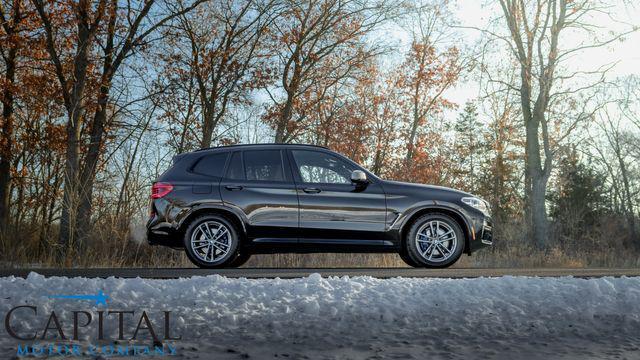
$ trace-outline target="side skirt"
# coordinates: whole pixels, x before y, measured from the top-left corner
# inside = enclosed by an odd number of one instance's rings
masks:
[[[252,240],[248,247],[250,252],[258,254],[281,253],[347,253],[351,252],[356,253],[391,253],[398,252],[399,248],[390,241],[386,240],[365,240],[343,239],[309,239],[257,238]]]

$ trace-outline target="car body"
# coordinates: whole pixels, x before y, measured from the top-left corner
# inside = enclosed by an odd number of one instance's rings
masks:
[[[444,232],[456,237],[456,251],[470,253],[492,243],[492,223],[487,202],[468,193],[443,187],[383,180],[344,156],[322,147],[307,145],[280,144],[228,145],[174,156],[173,165],[154,182],[150,218],[147,225],[149,243],[181,248],[190,246],[187,238],[190,224],[203,217],[216,216],[220,219],[200,228],[199,234],[192,234],[191,239],[204,248],[217,246],[211,241],[215,227],[225,228],[227,233],[234,232],[234,251],[243,254],[242,262],[252,254],[290,252],[398,252],[410,264],[416,266],[447,266],[451,263],[428,264],[407,260],[407,236],[417,219],[427,216],[441,216],[431,221],[431,228],[423,226],[421,235],[415,235],[420,254],[428,245],[433,258],[446,253]],[[225,262],[210,267],[229,266],[229,260]],[[220,247],[227,249],[228,244],[219,243]],[[195,262],[206,268],[208,264]]]

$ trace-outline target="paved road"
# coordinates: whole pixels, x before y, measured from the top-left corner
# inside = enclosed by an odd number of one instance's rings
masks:
[[[551,277],[570,276],[584,278],[610,276],[618,277],[623,276],[640,276],[640,269],[609,269],[603,268],[581,269],[520,269],[498,268],[494,269],[478,268],[424,269],[402,268],[303,268],[299,269],[253,268],[225,269],[208,270],[193,268],[76,268],[72,269],[0,269],[0,277],[12,276],[25,277],[32,271],[48,277],[56,276],[75,277],[90,277],[105,278],[113,276],[120,278],[157,278],[161,279],[212,275],[216,274],[228,277],[261,278],[293,278],[304,277],[314,273],[319,273],[323,276],[371,276],[379,278],[408,277],[433,278],[465,278],[511,276],[536,276]]]

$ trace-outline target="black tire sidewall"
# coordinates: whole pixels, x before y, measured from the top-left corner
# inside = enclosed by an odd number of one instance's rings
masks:
[[[238,235],[238,231],[232,223],[222,216],[212,214],[198,217],[191,222],[185,231],[183,242],[184,243],[185,251],[190,261],[200,268],[220,268],[225,266],[237,257],[240,239]],[[205,262],[199,259],[194,253],[190,243],[191,236],[194,230],[205,221],[214,221],[222,223],[230,232],[232,240],[231,249],[224,258],[212,263]]]
[[[444,268],[450,266],[456,262],[461,256],[465,246],[465,237],[462,228],[458,222],[449,215],[438,213],[432,213],[421,216],[415,221],[413,223],[405,239],[405,247],[406,255],[419,266],[433,268]],[[425,223],[434,220],[438,220],[444,222],[453,229],[458,240],[456,243],[456,247],[452,256],[444,262],[433,262],[423,258],[418,251],[417,247],[414,240],[420,227]]]
[[[406,249],[403,248],[399,253],[400,258],[409,266],[414,267],[422,267],[422,265],[413,261],[413,259],[408,256]]]
[[[244,265],[251,257],[253,255],[245,250],[240,250],[235,258],[229,262],[228,261],[227,267],[234,268]]]

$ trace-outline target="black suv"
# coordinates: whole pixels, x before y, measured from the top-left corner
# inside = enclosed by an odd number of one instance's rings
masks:
[[[464,252],[468,254],[482,246],[492,244],[492,223],[487,202],[470,194],[449,188],[382,180],[347,158],[322,147],[306,145],[258,144],[219,147],[177,155],[173,160],[173,164],[152,186],[151,216],[147,225],[149,243],[185,249],[188,256],[196,265],[207,268],[240,266],[256,253],[307,252],[397,252],[407,264],[416,267],[445,267],[454,263]]]

